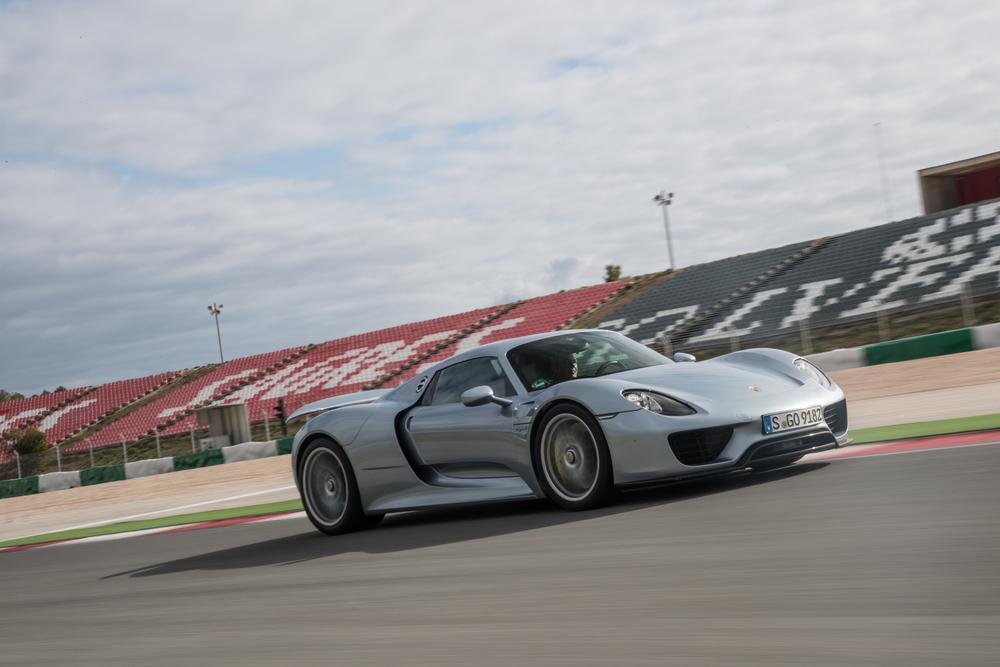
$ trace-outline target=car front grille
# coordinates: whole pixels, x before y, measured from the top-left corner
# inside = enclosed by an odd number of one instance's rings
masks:
[[[831,431],[836,434],[840,434],[846,432],[848,427],[848,418],[846,400],[845,399],[825,407],[824,410],[824,418]]]
[[[669,435],[668,439],[671,449],[679,462],[685,465],[699,465],[709,463],[717,459],[727,445],[733,434],[733,426],[722,426],[710,428],[673,433]]]
[[[836,441],[827,431],[821,431],[778,440],[766,442],[752,449],[749,456],[751,462],[774,457],[781,457],[810,451],[817,447],[836,446]]]

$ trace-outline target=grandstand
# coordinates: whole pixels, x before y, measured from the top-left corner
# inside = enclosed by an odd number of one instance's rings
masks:
[[[45,417],[36,427],[44,432],[49,442],[61,442],[126,406],[131,404],[163,386],[179,375],[180,371],[175,371],[138,378],[118,381],[105,384],[95,388],[77,400]]]
[[[287,410],[327,397],[376,387],[395,386],[414,376],[421,369],[458,352],[496,339],[548,331],[558,328],[625,286],[625,281],[579,289],[499,307],[478,310],[330,341],[317,346],[299,361],[274,374],[260,379],[218,402],[224,404],[245,402],[255,422],[272,411],[279,397],[285,397]]]
[[[1000,200],[892,223],[813,242],[806,253],[801,246],[788,246],[685,269],[623,308],[605,313],[601,326],[618,330],[649,345],[667,336],[673,345],[695,347],[738,337],[743,345],[797,331],[803,322],[813,328],[873,319],[880,313],[923,309],[944,302],[955,302],[965,294],[972,298],[996,295],[1000,273]],[[795,261],[777,261],[784,253]],[[714,302],[727,289],[731,295]]]
[[[303,346],[230,360],[190,382],[186,383],[97,430],[89,436],[87,442],[80,442],[70,447],[70,451],[85,448],[89,443],[97,447],[118,443],[122,439],[131,441],[150,436],[157,431],[166,435],[185,432],[196,423],[193,416],[196,408],[204,406],[229,394],[252,380],[276,371],[297,359],[305,353],[309,346]]]
[[[618,309],[605,314],[605,319],[600,322],[600,327],[619,331],[647,345],[655,345],[662,335],[670,333],[680,325],[691,320],[728,296],[741,285],[751,283],[787,257],[808,248],[808,243],[800,243],[689,267],[675,273],[662,276],[639,297]]]
[[[58,411],[67,409],[92,390],[91,386],[46,393],[21,399],[17,399],[0,402],[0,435],[4,434],[13,429],[19,429],[35,427],[44,419],[50,417]]]
[[[440,350],[489,321],[500,308],[487,308],[328,341],[316,346],[298,360],[277,372],[264,376],[215,402],[222,404],[246,402],[249,414],[254,421],[262,420],[265,413],[272,413],[279,397],[285,397],[287,410],[292,410],[304,404],[330,396],[361,390],[390,374],[398,367],[434,351]]]
[[[442,350],[425,361],[420,368],[408,377],[448,357],[478,346],[505,339],[557,330],[563,328],[619,293],[628,285],[630,281],[618,281],[548,295],[517,303],[493,323],[460,341],[455,347]]]
[[[493,341],[572,326],[597,326],[614,329],[648,345],[698,350],[737,340],[741,346],[782,341],[807,327],[811,330],[874,321],[886,313],[922,313],[959,303],[1000,302],[1000,199],[838,235],[737,256],[640,279],[606,283],[356,335],[245,357],[193,371],[175,371],[0,403],[0,433],[33,425],[43,430],[51,443],[64,443],[67,452],[147,439],[156,433],[167,437],[198,429],[194,410],[209,405],[245,403],[253,423],[273,413],[278,399],[284,397],[288,411],[315,400],[370,388],[395,386],[450,355]],[[10,455],[0,450],[0,463]],[[932,326],[936,318],[921,316]]]

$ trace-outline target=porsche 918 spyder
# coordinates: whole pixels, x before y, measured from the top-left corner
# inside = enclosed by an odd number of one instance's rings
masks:
[[[376,525],[386,513],[452,505],[545,498],[568,510],[592,509],[610,501],[618,490],[710,475],[785,466],[807,454],[843,445],[847,438],[847,408],[843,391],[821,370],[801,357],[777,349],[748,349],[700,362],[682,352],[670,359],[616,332],[578,329],[506,340],[469,350],[427,368],[399,387],[338,396],[302,407],[288,421],[315,414],[293,438],[292,468],[308,517],[321,532],[336,534]]]

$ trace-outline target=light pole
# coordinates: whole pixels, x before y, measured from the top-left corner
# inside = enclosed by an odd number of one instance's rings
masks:
[[[668,208],[672,202],[674,192],[666,193],[662,190],[653,197],[654,203],[662,208],[664,224],[668,248],[671,270],[675,270],[675,264],[671,233],[669,223]]]
[[[223,304],[217,304],[213,303],[212,305],[208,306],[208,310],[212,316],[214,316],[216,325],[220,359],[220,364],[224,363],[223,351],[221,339],[221,331],[219,321],[219,316],[221,313],[223,308]]]

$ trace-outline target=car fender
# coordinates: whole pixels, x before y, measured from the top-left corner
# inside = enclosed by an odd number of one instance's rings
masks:
[[[348,448],[354,441],[371,414],[370,404],[365,404],[345,407],[323,413],[309,420],[296,434],[293,440],[291,462],[296,484],[299,483],[298,465],[299,455],[302,447],[305,443],[318,436],[325,436],[331,438],[343,448],[349,459],[352,458]]]
[[[544,415],[555,406],[562,403],[570,403],[578,405],[590,412],[598,421],[599,426],[602,420],[612,418],[619,413],[636,411],[640,409],[621,395],[621,390],[630,387],[630,382],[609,382],[608,377],[595,381],[597,378],[586,378],[558,384],[543,391],[535,397],[535,404],[527,415],[530,419],[527,430],[527,439],[529,446],[533,445],[537,427]]]

